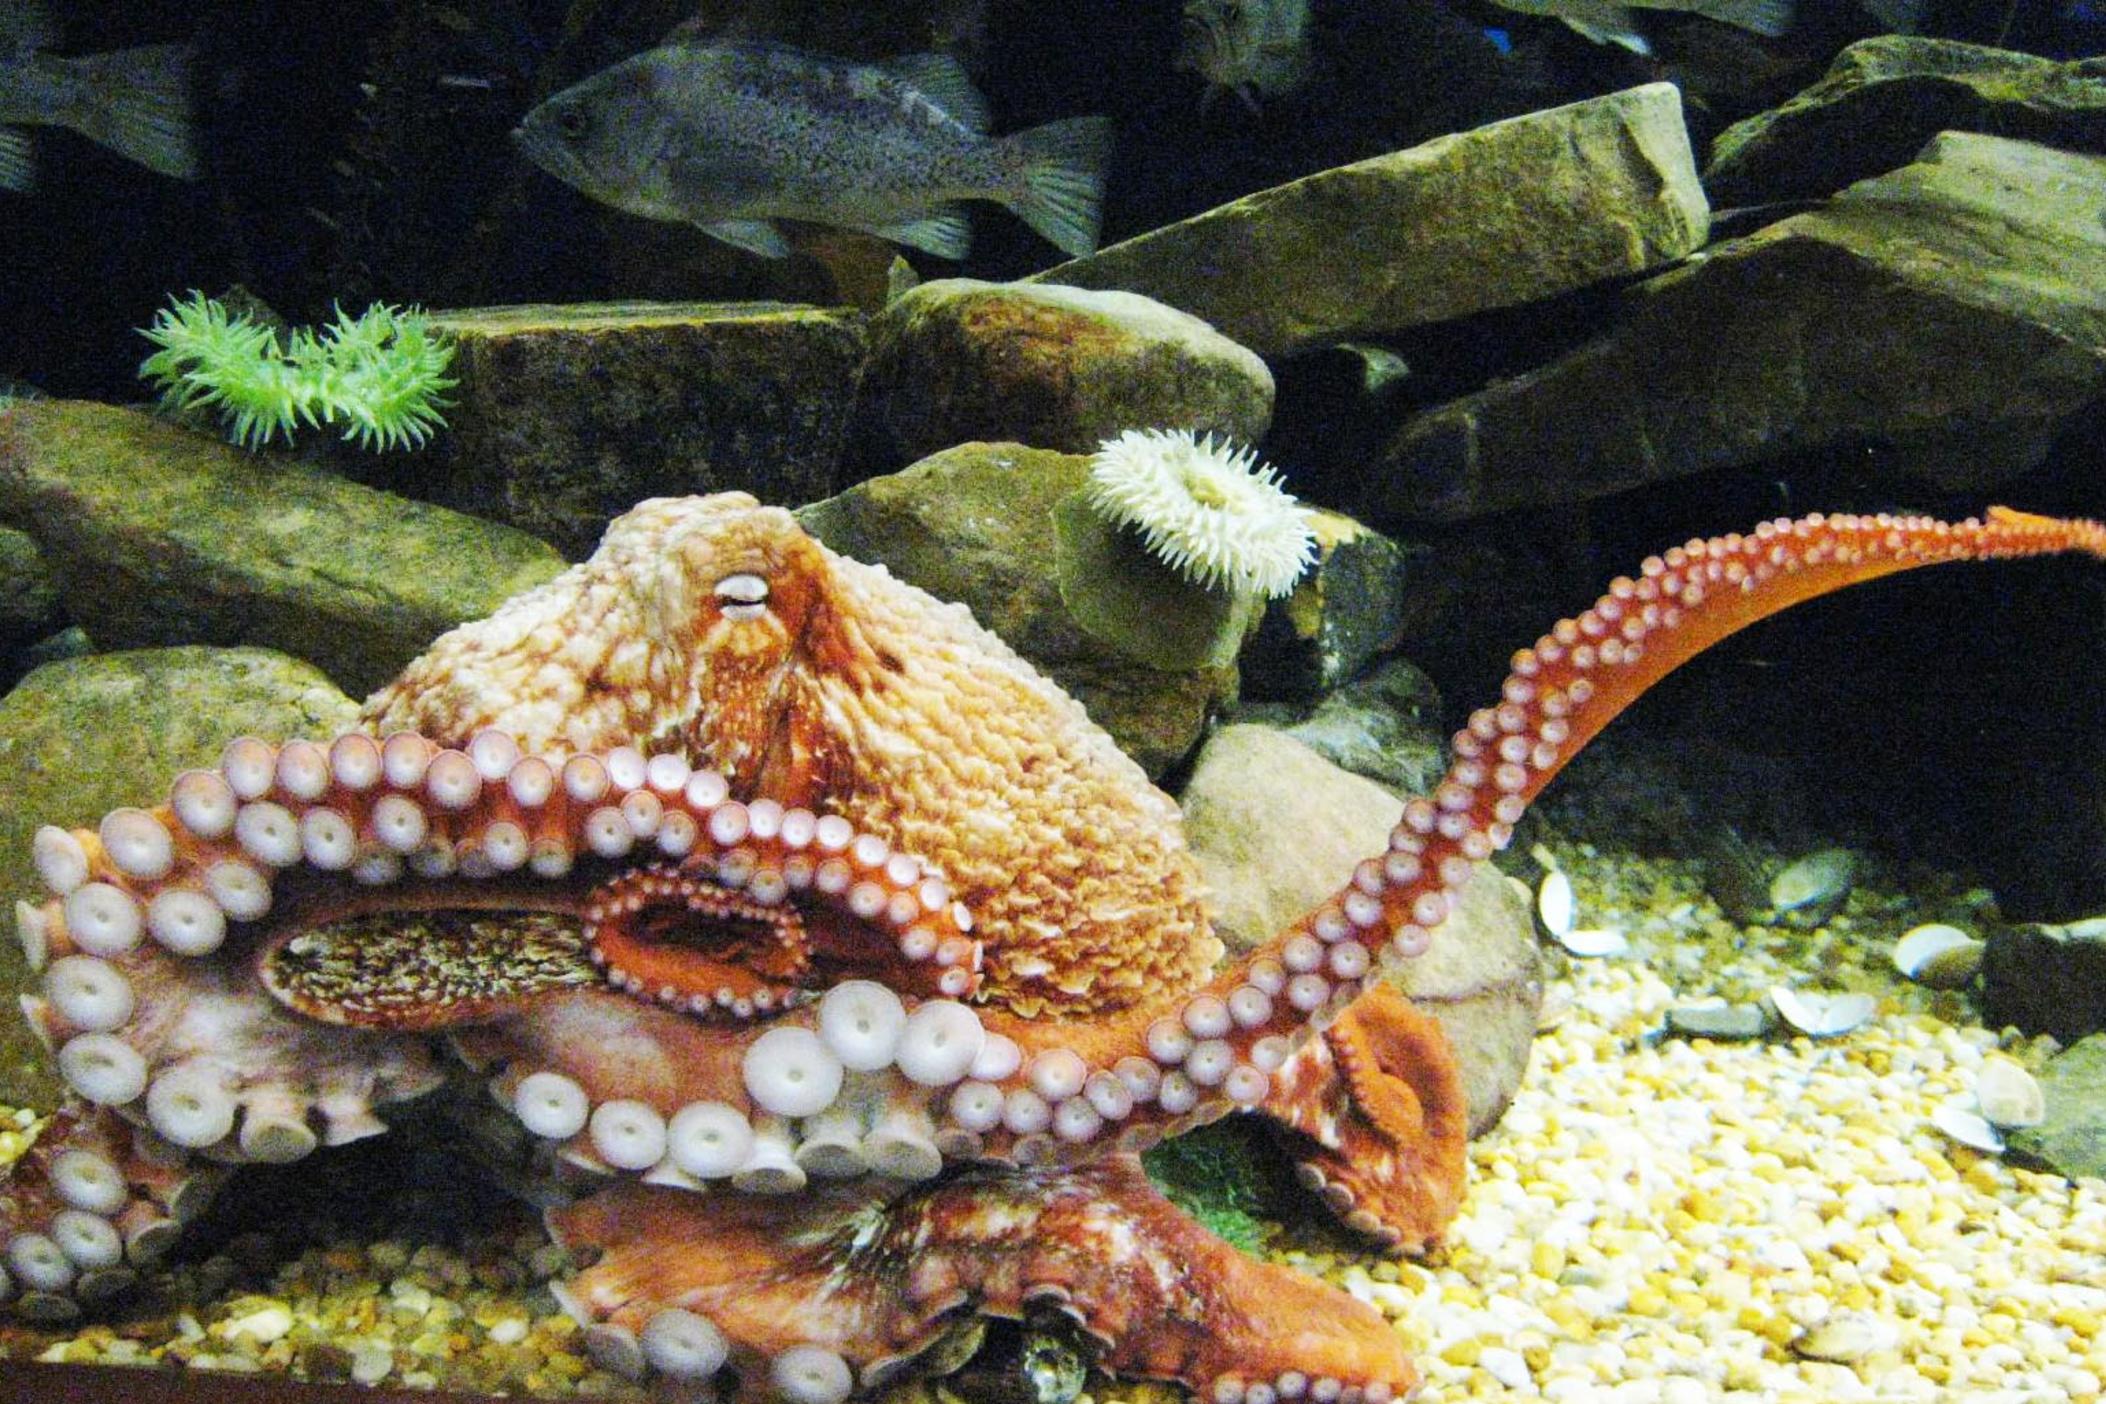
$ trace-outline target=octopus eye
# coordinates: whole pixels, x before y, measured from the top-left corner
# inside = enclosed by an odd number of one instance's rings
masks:
[[[725,577],[716,584],[714,592],[720,602],[723,615],[731,619],[749,619],[758,617],[765,612],[769,591],[768,582],[757,574],[741,573]]]

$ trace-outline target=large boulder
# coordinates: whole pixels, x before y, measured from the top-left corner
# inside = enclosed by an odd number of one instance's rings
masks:
[[[214,436],[182,429],[140,412],[87,402],[43,400],[18,405],[0,420],[0,518],[31,535],[58,578],[67,613],[105,650],[191,643],[259,645],[307,658],[354,694],[379,686],[446,628],[492,612],[504,600],[559,573],[564,561],[544,543],[508,528],[368,488],[290,461],[238,449]]]
[[[1235,655],[1250,622],[1249,605],[1187,583],[1143,550],[1130,533],[1114,531],[1080,499],[1090,466],[1088,458],[1007,444],[973,443],[930,457],[896,474],[873,478],[797,513],[805,528],[841,554],[887,566],[894,575],[941,598],[965,603],[975,617],[1084,704],[1091,717],[1154,776],[1167,770],[1196,744],[1211,709],[1235,693]]]
[[[1525,303],[1672,263],[1704,244],[1710,212],[1696,173],[1676,87],[1658,83],[1506,120],[1268,189],[1056,267],[1028,280],[1139,292],[1201,317],[1232,339],[1267,356]]]
[[[1265,726],[1238,724],[1216,730],[1201,752],[1181,799],[1187,835],[1207,883],[1217,932],[1232,953],[1244,952],[1269,940],[1344,884],[1358,861],[1385,852],[1402,805],[1373,782],[1339,769],[1291,737]],[[1544,989],[1528,900],[1489,865],[1480,872],[1423,956],[1390,969],[1383,976],[1443,1025],[1462,1071],[1473,1136],[1497,1124],[1526,1070]]]
[[[429,485],[440,501],[485,515],[552,541],[574,559],[590,554],[607,522],[644,498],[742,489],[776,504],[808,501],[833,491],[853,410],[866,345],[860,314],[777,303],[616,303],[495,307],[434,313],[433,325],[457,338],[452,433],[440,441],[450,463]]]
[[[1184,428],[1256,443],[1268,428],[1274,396],[1273,375],[1259,357],[1190,315],[1133,293],[1076,289],[1053,284],[999,284],[947,278],[918,286],[895,300],[871,321],[871,358],[864,378],[860,436],[874,468],[899,466],[967,441],[1011,441],[1073,453],[1091,453],[1101,442],[1131,428]]]
[[[1976,131],[2082,151],[2106,153],[2106,58],[2061,61],[1954,41],[1902,35],[1881,35],[1846,47],[1819,81],[1778,107],[1738,122],[1716,137],[1703,179],[1714,200],[1726,206],[1824,197],[1852,183],[1904,165],[1941,130]]]
[[[38,548],[33,537],[21,531],[0,527],[0,651],[10,651],[63,628],[63,613],[57,576]]]
[[[14,902],[41,896],[31,860],[31,837],[42,824],[91,827],[113,807],[155,805],[166,799],[171,779],[183,769],[215,764],[228,741],[247,733],[271,738],[328,737],[353,725],[358,706],[314,666],[265,649],[182,647],[78,657],[39,668],[0,701],[0,845],[0,913],[12,914]],[[0,1104],[48,1106],[54,1089],[39,1049],[9,1002],[0,1022]],[[20,950],[11,938],[0,941],[0,992],[22,988],[28,976]]]
[[[2084,1038],[2051,1059],[2041,1070],[2039,1078],[2047,1118],[2037,1125],[2008,1133],[2011,1158],[2019,1163],[2072,1179],[2106,1177],[2106,1033]]]
[[[1991,930],[1983,954],[1982,972],[1984,1012],[1993,1026],[2011,1025],[2069,1043],[2106,1031],[2106,915],[2063,923],[2023,923]]]
[[[1312,508],[1309,518],[1316,545],[1316,559],[1289,596],[1265,613],[1260,628],[1240,659],[1245,694],[1266,699],[1314,699],[1349,681],[1381,653],[1395,646],[1407,629],[1427,623],[1424,595],[1413,588],[1431,553],[1428,548],[1391,539],[1342,514]]]
[[[1946,133],[1931,143],[1914,165],[1852,186],[1831,203],[1717,247],[1632,291],[1626,316],[1611,330],[1550,365],[1431,410],[1406,423],[1386,449],[1384,471],[1365,473],[1366,499],[1337,504],[1378,526],[1413,518],[1454,519],[1580,500],[1789,452],[1881,443],[1883,463],[1948,490],[1976,492],[2037,465],[2069,417],[2098,398],[2106,371],[2106,160],[1978,134]]]

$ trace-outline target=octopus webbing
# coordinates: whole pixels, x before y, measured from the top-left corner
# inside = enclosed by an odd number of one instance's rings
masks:
[[[1447,775],[1330,897],[1259,949],[1223,966],[1175,808],[1066,696],[958,608],[826,549],[783,511],[725,495],[648,502],[615,523],[594,558],[446,638],[367,704],[364,729],[325,741],[235,741],[218,767],[176,776],[166,804],[36,836],[45,900],[18,905],[18,933],[43,986],[24,1001],[72,1093],[0,1191],[0,1291],[30,1320],[63,1321],[125,1293],[240,1163],[289,1160],[386,1129],[379,1113],[465,1067],[537,1146],[551,1230],[585,1265],[559,1287],[600,1362],[632,1375],[819,1404],[954,1361],[946,1342],[975,1317],[1067,1318],[1113,1374],[1178,1381],[1218,1404],[1379,1404],[1414,1387],[1413,1363],[1379,1314],[1340,1291],[1229,1249],[1151,1188],[1135,1157],[1158,1140],[1241,1109],[1272,1118],[1307,1184],[1353,1229],[1398,1252],[1435,1244],[1462,1191],[1465,1107],[1440,1028],[1377,976],[1425,950],[1463,886],[1577,749],[1659,677],[1721,637],[1805,598],[1922,564],[2079,550],[2106,557],[2106,528],[1992,509],[1983,521],[1811,516],[1669,550],[1516,655],[1499,699],[1456,732]]]

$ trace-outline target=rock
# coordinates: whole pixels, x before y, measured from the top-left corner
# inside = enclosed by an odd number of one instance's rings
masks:
[[[45,665],[0,701],[0,792],[9,798],[0,809],[0,911],[8,915],[7,939],[0,941],[0,990],[22,988],[28,975],[12,933],[13,902],[41,896],[31,860],[31,836],[43,823],[90,827],[113,807],[161,803],[179,770],[215,764],[226,743],[239,735],[328,737],[354,723],[357,707],[320,670],[296,659],[263,649],[186,647],[97,655]],[[56,1085],[42,1071],[42,1054],[21,1020],[0,1018],[0,1104],[48,1106]]]
[[[1927,147],[1916,165],[1853,186],[1828,205],[1715,247],[1631,292],[1625,318],[1610,331],[1545,367],[1432,410],[1406,424],[1385,450],[1383,468],[1364,474],[1369,496],[1336,504],[1378,527],[1411,517],[1453,519],[1589,499],[1636,486],[1794,452],[1879,443],[1889,472],[1918,474],[1942,489],[1974,493],[2037,464],[2068,417],[2097,398],[2106,368],[2106,161],[1990,137],[1947,133]]]
[[[2015,1163],[2069,1177],[2106,1177],[2106,1034],[2096,1034],[2074,1043],[2048,1062],[2038,1075],[2046,1110],[2045,1120],[2034,1126],[2010,1132],[2006,1157]]]
[[[42,556],[34,539],[25,533],[0,526],[0,651],[13,650],[64,627],[57,574]]]
[[[1284,602],[1266,612],[1259,631],[1240,659],[1246,693],[1265,698],[1312,698],[1336,688],[1368,665],[1376,655],[1394,646],[1415,619],[1411,586],[1431,551],[1397,542],[1341,514],[1314,509],[1309,515],[1317,542],[1317,561]]]
[[[1740,205],[1824,197],[1853,182],[1905,165],[1938,132],[1950,130],[1983,132],[2067,149],[2106,152],[2106,58],[2066,62],[1948,40],[1884,34],[1845,47],[1821,79],[1776,108],[1740,121],[1717,136],[1703,183],[1719,205]]]
[[[1339,887],[1358,860],[1383,852],[1401,809],[1397,800],[1373,783],[1340,770],[1292,738],[1268,727],[1232,724],[1216,731],[1201,752],[1182,798],[1187,835],[1212,895],[1216,930],[1233,954],[1267,941]],[[1457,911],[1438,929],[1427,955],[1405,963],[1385,977],[1442,1023],[1462,1068],[1473,1136],[1497,1124],[1525,1071],[1544,989],[1528,899],[1488,866],[1467,889]]]
[[[1524,303],[1670,263],[1703,245],[1709,210],[1696,176],[1677,89],[1656,83],[1484,126],[1268,189],[1035,275],[1029,280],[1137,291],[1203,318],[1228,337],[1267,356]]]
[[[1991,1027],[2013,1025],[2033,1034],[2048,1034],[2068,1045],[2106,1030],[2106,915],[2063,924],[2029,923],[1994,929],[1988,934],[1981,965],[1984,1014]]]
[[[834,491],[866,346],[861,319],[856,313],[777,303],[612,303],[497,307],[434,313],[433,324],[458,338],[449,471],[432,485],[446,503],[489,516],[549,540],[575,559],[590,553],[607,522],[644,498],[741,489],[778,504],[808,501]]]
[[[1441,727],[1441,700],[1432,680],[1410,661],[1400,658],[1385,661],[1366,675],[1328,695],[1311,708],[1271,703],[1240,706],[1231,719],[1261,723],[1285,732],[1334,765],[1384,786],[1400,799],[1429,795],[1446,766],[1448,735]]]
[[[1089,453],[1129,428],[1185,428],[1256,444],[1269,426],[1274,394],[1273,376],[1262,360],[1195,317],[1133,293],[945,278],[921,285],[890,303],[870,324],[871,351],[857,418],[872,468],[899,466],[967,441],[1012,441],[1074,453]]]
[[[503,600],[558,573],[564,563],[548,546],[525,535],[434,506],[406,500],[159,421],[141,412],[85,402],[48,400],[21,405],[0,422],[0,517],[29,532],[58,575],[68,612],[104,650],[187,643],[262,645],[307,657],[350,692],[363,692],[385,681],[445,629],[492,612]]]
[[[1761,1037],[1769,1029],[1769,1015],[1762,1006],[1751,1004],[1731,1004],[1724,1002],[1673,1007],[1666,1015],[1666,1029],[1672,1034],[1687,1038],[1703,1038],[1718,1041],[1746,1041]]]
[[[1088,459],[1011,444],[967,444],[930,457],[897,474],[873,478],[797,513],[805,527],[839,553],[887,566],[895,575],[944,599],[962,602],[988,627],[1062,686],[1152,775],[1162,774],[1196,744],[1210,709],[1235,692],[1234,657],[1249,623],[1248,613],[1227,596],[1189,584],[1145,551],[1130,534],[1114,532],[1080,500]]]

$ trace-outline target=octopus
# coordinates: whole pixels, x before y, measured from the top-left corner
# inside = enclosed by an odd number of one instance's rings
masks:
[[[1999,510],[1955,525],[1918,517],[1813,516],[1670,549],[1515,655],[1499,698],[1456,731],[1447,775],[1327,899],[1257,950],[1224,962],[1175,807],[1069,698],[960,608],[826,549],[787,512],[730,494],[647,502],[614,523],[593,558],[439,642],[366,704],[359,729],[325,740],[235,740],[216,767],[176,775],[163,805],[113,810],[92,829],[43,828],[33,843],[46,898],[17,906],[18,934],[42,985],[23,1002],[71,1092],[0,1190],[0,1294],[26,1319],[63,1322],[122,1297],[241,1164],[288,1161],[384,1131],[387,1108],[463,1078],[519,1138],[550,1230],[578,1265],[556,1288],[599,1362],[671,1392],[831,1404],[903,1376],[954,1367],[964,1327],[991,1319],[1064,1322],[1112,1374],[1176,1382],[1215,1404],[1383,1404],[1414,1389],[1414,1363],[1380,1314],[1337,1289],[1231,1249],[1156,1192],[1137,1157],[1161,1139],[1239,1111],[1270,1119],[1320,1201],[1374,1246],[1412,1253],[1436,1244],[1463,1191],[1466,1108],[1441,1029],[1379,976],[1424,951],[1474,871],[1508,843],[1527,805],[1579,748],[1656,679],[1721,637],[1806,597],[1935,562],[2106,549],[2106,527]]]

